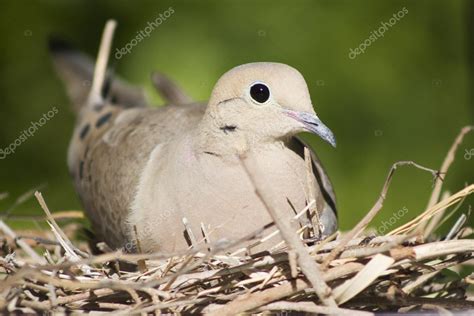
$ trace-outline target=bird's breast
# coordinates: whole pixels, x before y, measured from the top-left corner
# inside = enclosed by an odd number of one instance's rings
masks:
[[[195,152],[185,140],[180,148],[169,148],[163,147],[155,149],[143,173],[130,218],[131,224],[137,226],[140,235],[144,239],[141,243],[148,250],[167,250],[172,251],[186,248],[188,244],[185,238],[185,228],[183,220],[189,223],[189,228],[193,231],[197,241],[202,240],[202,224],[210,235],[210,239],[216,241],[223,238],[233,240],[238,239],[270,223],[271,219],[262,202],[255,193],[255,188],[247,173],[238,157],[222,157],[215,153]],[[299,211],[304,207],[306,199],[305,193],[304,161],[290,150],[285,148],[275,147],[248,153],[246,160],[251,161],[258,170],[258,176],[262,177],[264,185],[260,190],[265,190],[266,194],[276,201],[281,214],[289,219],[294,215],[294,210]]]

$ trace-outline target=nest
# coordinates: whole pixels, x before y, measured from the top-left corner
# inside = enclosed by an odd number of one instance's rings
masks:
[[[217,315],[231,315],[239,313],[298,312],[329,314],[368,314],[387,311],[435,310],[440,311],[474,309],[474,302],[467,292],[468,286],[474,284],[474,275],[461,276],[460,266],[473,264],[474,249],[473,228],[466,225],[469,212],[458,214],[459,207],[465,198],[474,192],[474,183],[454,194],[441,196],[442,179],[454,159],[454,154],[462,139],[474,127],[465,127],[456,139],[439,171],[435,171],[410,162],[397,162],[390,170],[378,201],[362,220],[349,232],[335,234],[323,240],[305,237],[316,227],[305,227],[295,232],[290,223],[283,223],[276,217],[270,201],[260,194],[258,180],[251,177],[257,193],[267,207],[284,242],[268,251],[250,255],[248,247],[229,252],[242,244],[257,244],[274,237],[275,233],[268,235],[265,228],[240,240],[212,243],[206,238],[186,252],[170,254],[129,254],[119,251],[93,255],[85,242],[75,239],[78,223],[60,227],[59,218],[77,216],[75,212],[52,215],[40,193],[35,194],[46,215],[46,220],[50,228],[26,238],[11,229],[4,221],[0,221],[0,230],[4,232],[0,261],[0,311],[29,313],[51,311],[58,312],[109,312],[126,314],[145,313],[207,313]],[[393,173],[401,165],[411,165],[430,172],[435,176],[433,193],[425,211],[409,222],[382,236],[367,233],[366,227],[382,207]],[[438,227],[455,213],[458,218],[443,238],[435,237]],[[310,210],[311,204],[297,216]]]

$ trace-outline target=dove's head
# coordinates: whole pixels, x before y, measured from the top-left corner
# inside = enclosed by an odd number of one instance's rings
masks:
[[[323,124],[314,111],[307,85],[302,75],[295,69],[285,64],[264,62],[245,64],[234,68],[223,75],[218,81],[213,90],[206,113],[212,118],[212,123],[227,135],[235,133],[245,133],[248,139],[273,140],[281,140],[305,131],[314,133],[335,147],[335,138],[329,128]]]

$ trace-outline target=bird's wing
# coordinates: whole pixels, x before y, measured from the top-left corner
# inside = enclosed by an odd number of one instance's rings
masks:
[[[179,106],[171,105],[166,107],[152,108],[125,109],[118,112],[113,112],[118,107],[106,106],[95,116],[91,114],[86,116],[82,124],[77,127],[70,144],[69,152],[70,156],[69,165],[76,189],[94,227],[100,238],[105,241],[113,248],[123,247],[130,237],[127,223],[127,219],[142,172],[152,152],[155,147],[172,141],[181,134],[193,129],[202,117],[204,106],[197,104],[186,106]],[[112,112],[112,117],[105,123],[98,128],[96,124]],[[81,138],[81,132],[88,125],[89,131],[85,137]]]
[[[68,155],[68,166],[80,199],[100,240],[104,240],[113,248],[122,247],[128,238],[126,224],[127,216],[141,172],[153,148],[162,143],[169,141],[179,134],[194,127],[200,119],[204,111],[204,105],[195,103],[183,107],[173,104],[160,108],[148,107],[143,89],[129,84],[108,72],[107,79],[102,90],[103,103],[91,106],[87,105],[94,71],[94,64],[91,58],[60,41],[50,41],[50,47],[53,63],[58,74],[64,83],[77,117],[75,129],[70,143]],[[161,75],[161,83],[157,87],[167,101],[189,101],[176,85]]]
[[[314,150],[299,137],[295,136],[291,140],[288,146],[304,159],[304,148],[306,147],[310,149],[313,167],[313,172],[317,181],[317,190],[320,191],[324,201],[321,214],[321,219],[324,225],[323,235],[327,236],[337,230],[337,218],[336,199],[332,184],[320,160]]]

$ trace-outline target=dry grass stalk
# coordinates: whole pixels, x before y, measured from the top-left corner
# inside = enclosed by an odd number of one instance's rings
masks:
[[[335,259],[343,249],[348,242],[359,235],[366,227],[383,207],[383,203],[385,199],[392,179],[395,171],[399,166],[410,165],[422,170],[430,172],[436,177],[437,173],[436,171],[422,166],[411,161],[401,161],[393,164],[389,172],[379,197],[375,204],[371,209],[357,225],[349,232],[344,235],[341,242],[337,247],[333,249],[331,253],[325,260],[322,265],[323,269],[326,269],[331,261]]]
[[[474,130],[474,126],[467,126],[463,127],[450,148],[445,158],[439,171],[439,175],[446,175],[450,166],[454,161],[456,152],[459,146],[462,142],[466,134]],[[443,178],[437,178],[435,184],[435,185],[427,205],[426,210],[430,209],[433,206],[437,203],[441,192],[443,182]]]
[[[308,253],[306,249],[296,233],[294,228],[291,226],[291,222],[287,222],[283,219],[279,217],[277,212],[272,205],[271,198],[267,197],[261,189],[261,185],[259,182],[259,178],[252,172],[256,168],[250,169],[247,161],[243,159],[241,162],[251,181],[255,188],[255,192],[265,206],[279,230],[282,237],[286,242],[290,249],[296,253],[298,263],[303,272],[311,283],[320,300],[327,306],[336,306],[336,303],[331,293],[331,289],[327,285],[322,278],[322,274],[318,266]]]
[[[88,104],[91,105],[101,104],[103,101],[102,95],[101,93],[105,78],[107,69],[107,65],[112,43],[113,35],[117,24],[115,20],[108,20],[104,29],[98,55],[95,66],[91,90],[89,95]]]
[[[390,232],[388,235],[405,234],[416,229],[420,223],[425,222],[431,218],[439,212],[443,211],[449,207],[458,203],[463,199],[474,192],[474,184],[472,184],[460,191],[434,205],[430,208],[418,216],[414,219]]]

